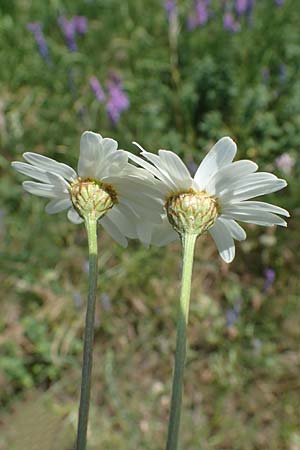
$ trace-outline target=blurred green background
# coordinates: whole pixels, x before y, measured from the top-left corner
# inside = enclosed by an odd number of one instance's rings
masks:
[[[0,403],[0,450],[73,450],[79,393],[83,329],[87,288],[87,244],[83,226],[71,225],[63,213],[53,216],[44,214],[45,201],[22,192],[21,177],[10,168],[11,160],[21,160],[24,151],[35,151],[76,167],[80,134],[87,128],[118,140],[121,147],[134,152],[133,139],[152,152],[164,147],[180,154],[193,171],[216,140],[227,134],[238,143],[238,158],[253,158],[263,171],[270,171],[288,180],[288,188],[266,199],[291,211],[288,230],[247,226],[248,240],[237,244],[237,255],[232,265],[223,264],[209,236],[199,239],[195,258],[182,431],[182,450],[300,450],[300,314],[299,287],[300,210],[299,159],[300,141],[300,2],[291,0],[257,0],[239,1],[211,0],[174,2],[157,0],[48,0],[0,0],[0,238]],[[180,277],[180,247],[177,243],[162,249],[146,249],[133,241],[125,251],[101,231],[99,238],[100,260],[89,450],[163,450],[166,433],[175,340],[175,326]]]

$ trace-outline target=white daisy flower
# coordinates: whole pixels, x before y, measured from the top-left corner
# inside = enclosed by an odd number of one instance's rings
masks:
[[[161,182],[159,198],[162,205],[162,217],[163,221],[162,225],[144,224],[138,228],[139,237],[144,243],[162,246],[178,238],[178,233],[182,234],[188,232],[199,235],[206,231],[210,233],[215,242],[221,257],[228,263],[234,259],[235,253],[234,240],[243,241],[246,237],[246,233],[237,221],[267,226],[277,225],[286,226],[286,222],[278,214],[289,217],[289,213],[284,209],[267,203],[250,200],[253,198],[280,190],[287,185],[286,181],[266,172],[257,172],[258,166],[253,161],[243,160],[233,162],[237,149],[236,144],[228,137],[224,137],[217,142],[205,157],[201,163],[193,179],[184,163],[175,153],[165,150],[159,150],[158,155],[147,152],[138,145],[142,150],[141,154],[145,159],[129,154],[129,158],[150,172]]]
[[[92,207],[97,210],[97,218],[101,218],[101,224],[114,240],[123,246],[127,246],[127,237],[132,238],[136,237],[136,222],[141,216],[145,219],[160,222],[159,213],[153,216],[152,212],[158,210],[160,206],[157,200],[157,190],[155,180],[147,171],[135,167],[128,163],[128,157],[125,151],[117,149],[119,144],[114,140],[109,138],[104,138],[99,134],[88,131],[82,134],[80,142],[80,154],[77,171],[67,165],[36,153],[28,152],[23,154],[26,163],[13,161],[12,165],[17,171],[38,181],[23,181],[23,188],[28,192],[35,195],[51,199],[45,209],[47,213],[53,214],[66,210],[69,220],[75,224],[83,222],[83,211],[87,206],[86,199],[93,198]]]

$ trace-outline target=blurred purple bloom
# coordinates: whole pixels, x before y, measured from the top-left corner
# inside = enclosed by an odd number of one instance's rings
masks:
[[[172,16],[176,13],[177,6],[176,5],[176,1],[174,0],[166,0],[164,5],[165,7],[166,13],[167,11],[168,19],[170,20]]]
[[[74,20],[75,24],[75,28],[77,33],[82,35],[86,34],[88,26],[88,22],[86,17],[84,16],[75,16],[73,20]]]
[[[81,308],[83,304],[83,300],[81,294],[77,291],[73,293],[73,301],[76,308],[79,309]]]
[[[286,174],[290,174],[291,171],[294,166],[295,162],[293,158],[287,153],[283,153],[282,155],[277,158],[276,158],[275,162],[276,166]]]
[[[90,77],[90,86],[95,95],[96,99],[101,103],[103,103],[104,102],[106,97],[102,87],[98,79],[94,76]]]
[[[249,15],[252,11],[254,4],[254,0],[235,0],[235,8],[238,15],[240,16],[244,14],[248,14]]]
[[[73,19],[67,20],[64,16],[60,16],[58,19],[58,23],[62,31],[66,41],[66,43],[70,51],[73,52],[77,51],[77,46],[75,38],[76,36],[76,21]]]
[[[101,303],[104,310],[107,311],[111,310],[112,307],[111,302],[110,296],[107,293],[103,293],[100,298],[101,299]]]
[[[197,27],[197,23],[196,18],[194,15],[190,15],[187,20],[187,26],[188,30],[192,31],[193,30]]]
[[[241,299],[237,299],[237,300],[232,308],[226,310],[226,323],[227,327],[230,327],[234,325],[234,324],[238,319],[240,315],[241,311],[241,306],[242,304]]]
[[[59,16],[58,21],[59,25],[62,31],[66,41],[66,43],[70,51],[73,52],[77,51],[76,34],[84,35],[87,31],[88,24],[86,16],[75,16],[69,20],[63,16]]]
[[[242,15],[246,13],[248,8],[248,0],[236,0],[235,4],[235,8],[238,15]]]
[[[264,83],[267,83],[269,81],[270,75],[270,71],[268,67],[264,67],[262,70],[262,78]]]
[[[256,355],[259,355],[261,352],[262,345],[262,341],[258,338],[255,338],[252,340],[253,350]]]
[[[130,103],[127,95],[123,89],[123,85],[121,79],[117,75],[113,74],[107,82],[107,86],[108,92],[109,97],[106,106],[106,110],[109,117],[113,124],[115,124],[119,121],[121,113],[129,108]]]
[[[231,13],[228,12],[224,14],[223,19],[223,23],[224,29],[229,31],[233,33],[240,31],[240,24],[237,22],[236,21]]]
[[[197,0],[195,4],[195,9],[196,13],[197,21],[199,25],[203,25],[207,22],[209,17],[208,8],[209,3],[208,0]]]
[[[192,30],[198,26],[202,26],[206,24],[209,18],[209,0],[195,0],[194,3],[194,8],[193,12],[188,18],[188,30]]]
[[[283,6],[284,2],[284,0],[275,0],[276,7],[277,6]]]
[[[279,70],[279,80],[282,84],[283,83],[286,81],[286,65],[282,63],[281,65],[280,63]]]
[[[49,63],[50,63],[50,59],[49,55],[48,46],[43,33],[41,24],[38,22],[32,22],[27,25],[27,29],[34,35],[38,48],[38,50],[42,58]]]
[[[88,273],[89,271],[89,261],[87,260],[85,260],[82,265],[82,268],[85,273]]]
[[[272,286],[275,280],[276,276],[276,275],[275,271],[271,268],[266,268],[264,272],[265,281],[264,288],[265,291],[269,290]]]

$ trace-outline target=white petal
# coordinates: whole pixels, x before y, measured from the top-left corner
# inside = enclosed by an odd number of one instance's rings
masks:
[[[151,241],[154,225],[149,222],[139,222],[137,225],[137,234],[138,238],[144,245],[149,246]]]
[[[69,208],[72,204],[71,200],[69,198],[65,198],[65,199],[57,199],[52,200],[47,204],[45,209],[46,213],[50,214],[54,214],[62,211]]]
[[[194,178],[200,190],[205,188],[211,177],[219,170],[223,167],[231,163],[235,156],[237,149],[236,145],[232,139],[228,137],[223,137],[216,143],[205,157],[201,163],[196,173]]]
[[[143,151],[142,155],[148,159],[154,164],[154,162],[159,165],[159,169],[155,166],[146,161],[138,156],[128,153],[129,160],[130,159],[148,171],[158,179],[162,181],[170,191],[175,190],[176,186],[159,162],[159,157],[148,152]]]
[[[246,176],[233,181],[229,186],[222,191],[221,195],[226,198],[231,196],[235,192],[245,188],[245,186],[249,187],[258,186],[258,187],[269,183],[270,184],[279,179],[274,175],[269,173],[261,172],[253,173]]]
[[[235,245],[232,237],[230,232],[224,224],[223,222],[217,219],[213,227],[209,229],[209,231],[215,242],[221,257],[225,262],[230,263],[234,259],[235,253]]]
[[[251,201],[243,201],[245,202],[231,203],[229,204],[224,207],[225,210],[233,211],[238,209],[240,211],[254,210],[258,210],[270,212],[277,214],[280,214],[287,217],[291,217],[288,211],[280,207],[265,202]]]
[[[246,210],[240,209],[234,209],[230,212],[227,210],[226,212],[222,211],[222,217],[225,218],[233,219],[247,223],[251,223],[263,226],[269,226],[278,225],[286,227],[287,225],[284,219],[272,213],[266,211],[262,211],[255,209],[251,210],[250,208]]]
[[[176,185],[179,184],[183,184],[183,189],[187,189],[191,187],[193,180],[187,168],[183,162],[178,155],[173,152],[165,150],[159,150],[158,154],[164,166],[168,171],[170,175],[171,179],[176,181]]]
[[[143,168],[134,166],[128,162],[122,171],[122,176],[128,175],[148,180],[153,179],[151,180],[156,180],[153,175],[153,174]],[[128,157],[128,153],[126,151],[127,155]]]
[[[165,166],[163,162],[159,156],[149,152],[144,151],[143,153],[142,151],[142,156],[155,165],[158,170],[160,174],[158,178],[164,182],[166,184],[173,190],[177,190],[181,188],[179,185],[177,185],[178,180],[172,178],[171,174],[169,171],[168,167]]]
[[[96,178],[97,169],[101,166],[101,161],[104,157],[102,143],[103,138],[99,134],[88,131],[82,134],[80,142],[80,155],[78,163],[78,172],[79,176],[86,178]]]
[[[129,198],[123,197],[121,198],[120,199],[120,203],[127,206],[131,209],[133,209],[136,214],[142,219],[150,221],[151,223],[155,223],[157,224],[161,223],[161,214],[163,211],[162,207],[157,207],[157,204],[151,206],[147,204],[138,203],[131,199]]]
[[[130,209],[123,205],[117,204],[107,213],[107,217],[113,222],[117,225],[118,229],[126,236],[132,239],[137,238],[136,223],[136,217]]]
[[[121,246],[126,247],[128,246],[128,242],[124,235],[121,232],[115,223],[106,214],[100,221],[103,227],[113,239],[121,245]]]
[[[120,150],[113,153],[110,153],[101,160],[101,162],[96,169],[96,173],[95,177],[99,180],[103,180],[103,178],[108,176],[119,175],[128,163],[128,157],[125,151]]]
[[[67,198],[68,196],[69,195],[65,194],[60,190],[58,191],[56,187],[52,185],[30,181],[26,181],[22,183],[24,190],[34,195],[50,198]]]
[[[220,221],[225,225],[230,232],[232,237],[236,240],[241,241],[246,239],[246,233],[242,227],[236,222],[235,221],[230,219],[226,219],[221,216],[217,219]]]
[[[118,143],[116,140],[109,138],[103,138],[102,143],[104,154],[111,154],[115,152],[118,148]]]
[[[228,192],[221,197],[221,201],[224,205],[224,201],[229,202],[234,202],[246,200],[270,193],[275,192],[284,188],[287,184],[285,180],[278,179],[276,180],[268,181],[250,185],[246,185],[237,189]]]
[[[226,166],[221,169],[211,178],[209,182],[205,188],[206,192],[212,195],[216,195],[225,189],[229,187],[236,181],[243,178],[248,175],[256,171],[259,167],[254,162],[246,160],[240,160]]]
[[[47,183],[51,183],[48,176],[46,171],[38,168],[29,164],[21,162],[12,162],[11,164],[13,168],[19,172],[20,173],[28,176],[34,179]]]
[[[162,224],[154,226],[153,229],[152,233],[151,244],[160,247],[164,246],[175,240],[179,240],[179,235],[174,230],[169,222],[167,218],[165,218],[162,223]]]
[[[67,216],[70,221],[75,224],[79,224],[85,221],[84,220],[84,219],[80,217],[76,210],[72,207],[68,212]]]
[[[48,172],[53,172],[59,175],[68,180],[72,181],[77,179],[77,175],[74,169],[64,163],[60,163],[52,159],[39,154],[30,152],[27,152],[23,154],[24,159],[32,165],[40,169],[44,170]]]
[[[146,161],[140,157],[130,153],[131,152],[127,152],[128,157],[133,161],[148,171],[158,179],[161,179],[161,174],[159,170],[151,164]]]
[[[160,199],[165,203],[165,194],[166,190],[164,189],[165,185],[161,181],[152,179],[145,179],[125,174],[121,174],[120,176],[116,176],[116,175],[104,177],[102,180],[112,185],[121,196],[123,192],[127,191],[135,193],[135,195],[142,198],[147,197]]]
[[[49,179],[51,184],[54,185],[57,190],[67,194],[69,193],[70,186],[68,182],[62,177],[59,175],[55,173],[47,172],[47,175]]]

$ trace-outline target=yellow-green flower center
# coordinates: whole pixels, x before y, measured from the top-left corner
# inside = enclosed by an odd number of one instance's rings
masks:
[[[92,216],[98,220],[109,211],[118,200],[116,191],[114,189],[111,185],[90,179],[83,179],[79,178],[71,184],[70,193],[72,202],[79,215],[84,218],[88,216]]]
[[[173,227],[180,235],[185,234],[193,234],[200,235],[212,227],[219,214],[219,206],[216,198],[208,195],[205,191],[198,192],[191,189],[187,192],[183,192],[172,195],[168,198],[165,205],[169,221]]]

